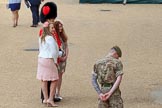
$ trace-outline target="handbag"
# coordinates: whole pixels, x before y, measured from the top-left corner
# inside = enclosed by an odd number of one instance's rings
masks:
[[[31,5],[29,1],[27,0],[25,0],[25,4],[27,7],[27,8],[31,7]]]

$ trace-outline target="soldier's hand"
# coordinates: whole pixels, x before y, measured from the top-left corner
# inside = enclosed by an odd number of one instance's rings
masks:
[[[99,97],[103,102],[103,100],[105,97],[105,96],[102,92],[101,94],[100,92]]]
[[[106,101],[108,99],[109,99],[112,94],[113,93],[109,92],[105,94]]]

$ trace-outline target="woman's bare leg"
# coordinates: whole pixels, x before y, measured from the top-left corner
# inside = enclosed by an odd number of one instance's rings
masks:
[[[57,84],[57,80],[53,81],[51,81],[50,90],[50,95],[48,100],[46,101],[50,104],[52,105],[50,106],[58,106],[54,103],[53,99],[55,94]]]
[[[13,27],[16,27],[16,11],[12,11],[12,15]]]
[[[44,101],[42,102],[46,103],[48,99],[48,94],[47,85],[47,81],[42,81],[41,86],[44,97]]]
[[[16,27],[18,25],[19,13],[18,14],[19,10],[17,10],[16,13],[16,22],[15,20]]]
[[[60,92],[62,83],[62,79],[63,73],[64,72],[59,73],[59,78],[57,86],[57,95],[60,96]]]

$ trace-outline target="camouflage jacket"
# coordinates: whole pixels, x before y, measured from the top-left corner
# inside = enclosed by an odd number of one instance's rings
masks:
[[[97,79],[100,84],[109,83],[113,83],[117,80],[116,79],[118,76],[123,74],[123,66],[122,62],[118,59],[116,59],[112,57],[105,57],[105,58],[100,60],[95,63],[94,68],[94,74],[98,75],[97,76]]]

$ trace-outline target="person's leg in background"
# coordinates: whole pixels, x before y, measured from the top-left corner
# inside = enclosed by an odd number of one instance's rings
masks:
[[[33,21],[32,20],[33,25],[32,23],[31,27],[37,27],[38,25],[38,21],[36,20],[38,20],[37,16],[38,18],[37,11],[37,6],[33,5],[30,7],[32,13],[32,17]]]
[[[15,25],[18,26],[19,13],[18,14],[19,10],[16,10],[16,16]]]
[[[13,27],[16,27],[16,11],[12,11],[12,15]]]
[[[37,25],[40,21],[39,10],[40,5],[37,5]]]
[[[18,12],[20,10],[14,10],[16,11],[12,11],[12,15],[13,13],[12,17],[13,23],[13,27],[16,27],[18,24],[19,15]]]

